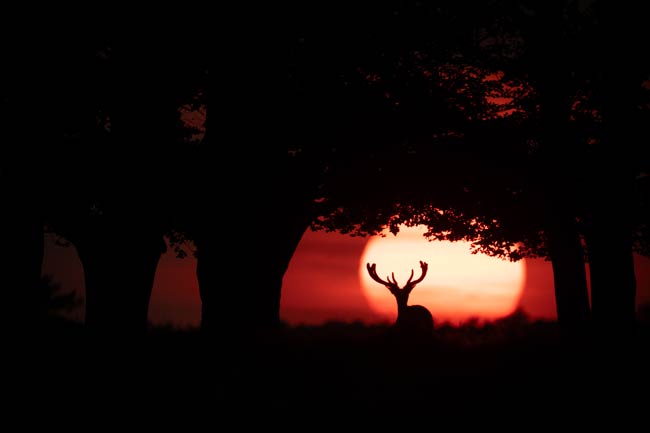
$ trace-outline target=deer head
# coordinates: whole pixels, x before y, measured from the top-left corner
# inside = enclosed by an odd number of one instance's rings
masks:
[[[402,304],[406,306],[408,301],[408,297],[416,285],[422,281],[426,275],[428,269],[428,265],[426,262],[420,261],[420,265],[422,272],[421,276],[415,280],[413,280],[414,274],[414,270],[412,269],[409,279],[401,289],[395,278],[394,272],[391,274],[392,278],[387,276],[386,280],[381,279],[378,275],[376,269],[376,264],[367,263],[367,269],[371,278],[375,281],[385,286],[396,298],[399,306]]]

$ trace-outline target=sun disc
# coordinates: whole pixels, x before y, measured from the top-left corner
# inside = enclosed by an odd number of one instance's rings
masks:
[[[409,299],[409,305],[419,304],[429,308],[437,322],[446,321],[457,324],[472,318],[491,320],[506,316],[516,310],[523,289],[525,278],[525,266],[523,261],[512,262],[480,254],[471,254],[469,242],[428,241],[423,235],[427,229],[423,226],[411,227],[402,226],[397,236],[388,233],[385,237],[377,236],[369,240],[361,257],[359,272],[362,289],[372,309],[378,314],[388,319],[395,319],[397,309],[395,300],[387,289],[369,277],[365,263],[376,263],[377,274],[384,279],[393,273],[400,287],[407,281],[412,269],[416,278],[421,274],[419,260],[428,262],[428,271],[423,281],[416,286]]]

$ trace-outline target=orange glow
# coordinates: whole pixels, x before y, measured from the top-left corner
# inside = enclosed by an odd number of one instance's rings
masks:
[[[389,320],[395,320],[397,312],[396,301],[387,289],[370,278],[366,269],[366,263],[377,263],[377,274],[385,280],[393,271],[400,287],[405,283],[413,268],[416,279],[420,274],[419,260],[428,262],[428,273],[422,282],[415,287],[409,299],[409,305],[422,304],[431,311],[437,323],[448,321],[456,325],[471,318],[486,320],[496,319],[510,314],[517,308],[525,281],[525,265],[523,261],[511,262],[479,254],[471,254],[469,242],[429,241],[421,235],[427,230],[423,227],[401,227],[397,237],[387,232],[387,237],[376,236],[370,239],[363,251],[359,265],[359,275],[362,289],[372,309]]]

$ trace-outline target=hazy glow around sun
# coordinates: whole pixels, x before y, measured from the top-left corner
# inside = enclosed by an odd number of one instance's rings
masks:
[[[377,263],[377,274],[385,280],[393,271],[400,287],[406,282],[413,268],[415,279],[421,274],[419,260],[429,263],[427,276],[415,287],[409,299],[409,305],[422,304],[431,311],[437,323],[447,321],[457,324],[472,318],[490,320],[506,316],[515,310],[519,302],[525,281],[525,265],[523,261],[511,262],[479,254],[471,254],[469,242],[428,241],[423,235],[427,228],[423,227],[401,227],[397,236],[388,233],[386,237],[375,236],[369,240],[361,257],[359,271],[361,285],[371,307],[375,312],[393,321],[396,316],[396,301],[387,289],[370,278],[366,269],[366,263]]]

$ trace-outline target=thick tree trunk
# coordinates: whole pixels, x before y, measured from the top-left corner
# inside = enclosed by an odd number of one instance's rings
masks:
[[[258,232],[244,233],[235,240],[240,244],[233,247],[237,254],[232,255],[233,250],[225,250],[221,234],[215,235],[205,234],[196,240],[197,252],[197,273],[202,305],[201,328],[205,331],[230,337],[253,332],[264,332],[276,330],[280,324],[280,307],[283,278],[295,251],[310,222],[308,218],[289,217],[283,222],[272,223]],[[238,281],[234,287],[227,285],[234,280]],[[223,273],[234,274],[225,277]],[[224,269],[224,262],[228,267]]]
[[[585,259],[577,221],[581,199],[579,189],[581,174],[579,170],[578,157],[576,149],[577,143],[573,142],[568,122],[568,116],[564,97],[555,93],[553,89],[545,88],[546,96],[543,100],[545,111],[545,133],[542,154],[543,158],[541,178],[544,183],[542,187],[544,192],[545,232],[549,254],[552,264],[558,322],[563,329],[572,332],[579,332],[586,329],[590,321],[589,293],[586,278]]]
[[[297,218],[288,216],[287,221],[278,222],[269,240],[259,238],[257,245],[260,251],[267,251],[262,257],[260,272],[256,273],[251,287],[253,296],[252,305],[259,325],[273,328],[279,325],[280,317],[279,317],[283,279],[292,258],[301,240],[311,221],[307,218]]]
[[[558,320],[563,329],[573,331],[583,329],[587,326],[590,316],[584,257],[576,220],[579,213],[580,192],[579,185],[581,175],[580,148],[571,126],[571,108],[572,80],[570,73],[573,54],[567,49],[572,46],[567,43],[566,36],[561,30],[565,12],[563,2],[547,2],[538,6],[536,16],[524,30],[531,62],[526,65],[540,98],[541,119],[540,150],[538,155],[540,166],[536,177],[541,182],[539,186],[542,193],[545,217],[544,228],[550,258],[552,262]]]
[[[75,243],[84,271],[86,295],[85,326],[92,334],[115,335],[143,334],[147,329],[149,303],[159,259],[167,247],[161,234],[149,233],[146,229],[127,231],[96,227]],[[125,239],[128,248],[121,244],[119,239]]]
[[[632,332],[635,326],[636,304],[636,282],[630,238],[622,233],[611,232],[594,235],[589,243],[590,253],[590,271],[592,295],[592,309],[594,321],[600,330],[608,329],[626,332]]]
[[[214,223],[223,217],[208,209],[211,205],[213,192],[209,191],[210,181],[206,182],[207,195],[200,200],[205,211],[200,212],[201,226],[195,237],[197,249],[197,273],[202,303],[202,329],[223,335],[256,334],[272,333],[280,327],[280,306],[283,278],[300,240],[312,221],[310,208],[314,182],[310,173],[306,175],[289,162],[285,152],[274,149],[267,153],[256,150],[254,155],[249,151],[235,156],[238,168],[228,184],[235,185],[221,197],[232,209],[236,217],[218,226]]]
[[[202,305],[201,328],[208,333],[228,338],[246,335],[272,333],[280,327],[280,307],[283,278],[298,244],[311,221],[310,204],[315,184],[313,172],[305,172],[302,156],[291,158],[288,142],[294,142],[295,127],[294,119],[275,103],[290,96],[285,70],[286,66],[276,52],[277,47],[272,38],[251,48],[256,62],[267,67],[261,75],[251,67],[249,56],[240,57],[249,49],[238,50],[232,54],[239,60],[231,62],[232,68],[218,71],[228,78],[218,80],[229,85],[220,87],[219,105],[229,107],[220,117],[216,143],[208,141],[214,137],[209,128],[210,114],[206,119],[206,133],[196,159],[197,195],[195,200],[197,229],[193,236],[197,249],[197,275]],[[214,211],[215,199],[228,205],[223,210]],[[220,161],[226,161],[229,170],[218,169]]]
[[[569,55],[564,48],[563,37],[557,30],[556,24],[562,20],[562,10],[559,4],[552,3],[543,8],[539,27],[534,37],[539,64],[533,64],[534,68],[545,72],[536,77],[536,85],[539,89],[542,120],[541,146],[539,155],[540,161],[540,171],[537,176],[541,182],[545,219],[544,228],[549,256],[552,263],[557,316],[561,328],[571,334],[587,330],[590,320],[589,292],[586,279],[585,260],[577,220],[579,214],[581,173],[580,148],[571,125],[570,78],[566,70]],[[543,65],[554,62],[560,65],[549,73]]]
[[[603,2],[600,17],[601,39],[596,41],[600,46],[599,79],[597,92],[603,121],[601,139],[590,150],[590,175],[588,234],[587,241],[592,290],[592,308],[594,321],[600,331],[609,331],[620,337],[632,335],[635,326],[636,292],[636,278],[633,263],[633,210],[635,205],[634,184],[635,169],[638,165],[636,149],[643,146],[636,131],[646,129],[646,122],[639,109],[644,100],[641,85],[647,78],[647,63],[644,56],[633,56],[621,48],[631,41],[644,39],[645,25],[640,7],[622,7],[616,2]]]
[[[588,226],[587,244],[590,268],[592,299],[592,311],[594,322],[600,331],[612,331],[621,335],[629,334],[634,330],[636,317],[636,279],[633,260],[631,217],[629,213],[629,195],[632,189],[631,179],[629,185],[622,185],[620,181],[609,177],[610,182],[604,185],[605,180],[597,182],[596,190],[592,199],[592,210]]]
[[[44,232],[42,222],[24,209],[14,209],[19,204],[4,202],[7,206],[3,212],[2,225],[5,234],[4,238],[5,246],[0,253],[0,267],[2,271],[2,277],[0,283],[2,293],[4,330],[10,330],[10,334],[18,335],[24,332],[31,332],[41,327],[44,318],[43,309],[48,307],[43,304],[41,293],[39,293],[44,252]]]
[[[562,328],[570,332],[580,332],[585,330],[590,320],[590,310],[585,268],[584,254],[579,233],[574,220],[570,215],[563,215],[559,212],[553,214],[546,231],[549,251],[552,265],[557,317]]]
[[[46,170],[52,163],[51,153],[55,143],[56,120],[50,109],[52,102],[48,68],[48,46],[40,40],[34,43],[3,45],[3,78],[0,84],[0,221],[2,228],[3,246],[0,252],[0,298],[4,306],[1,316],[4,330],[11,334],[20,334],[41,328],[45,306],[40,292],[42,264],[44,255],[44,181],[47,177]]]

